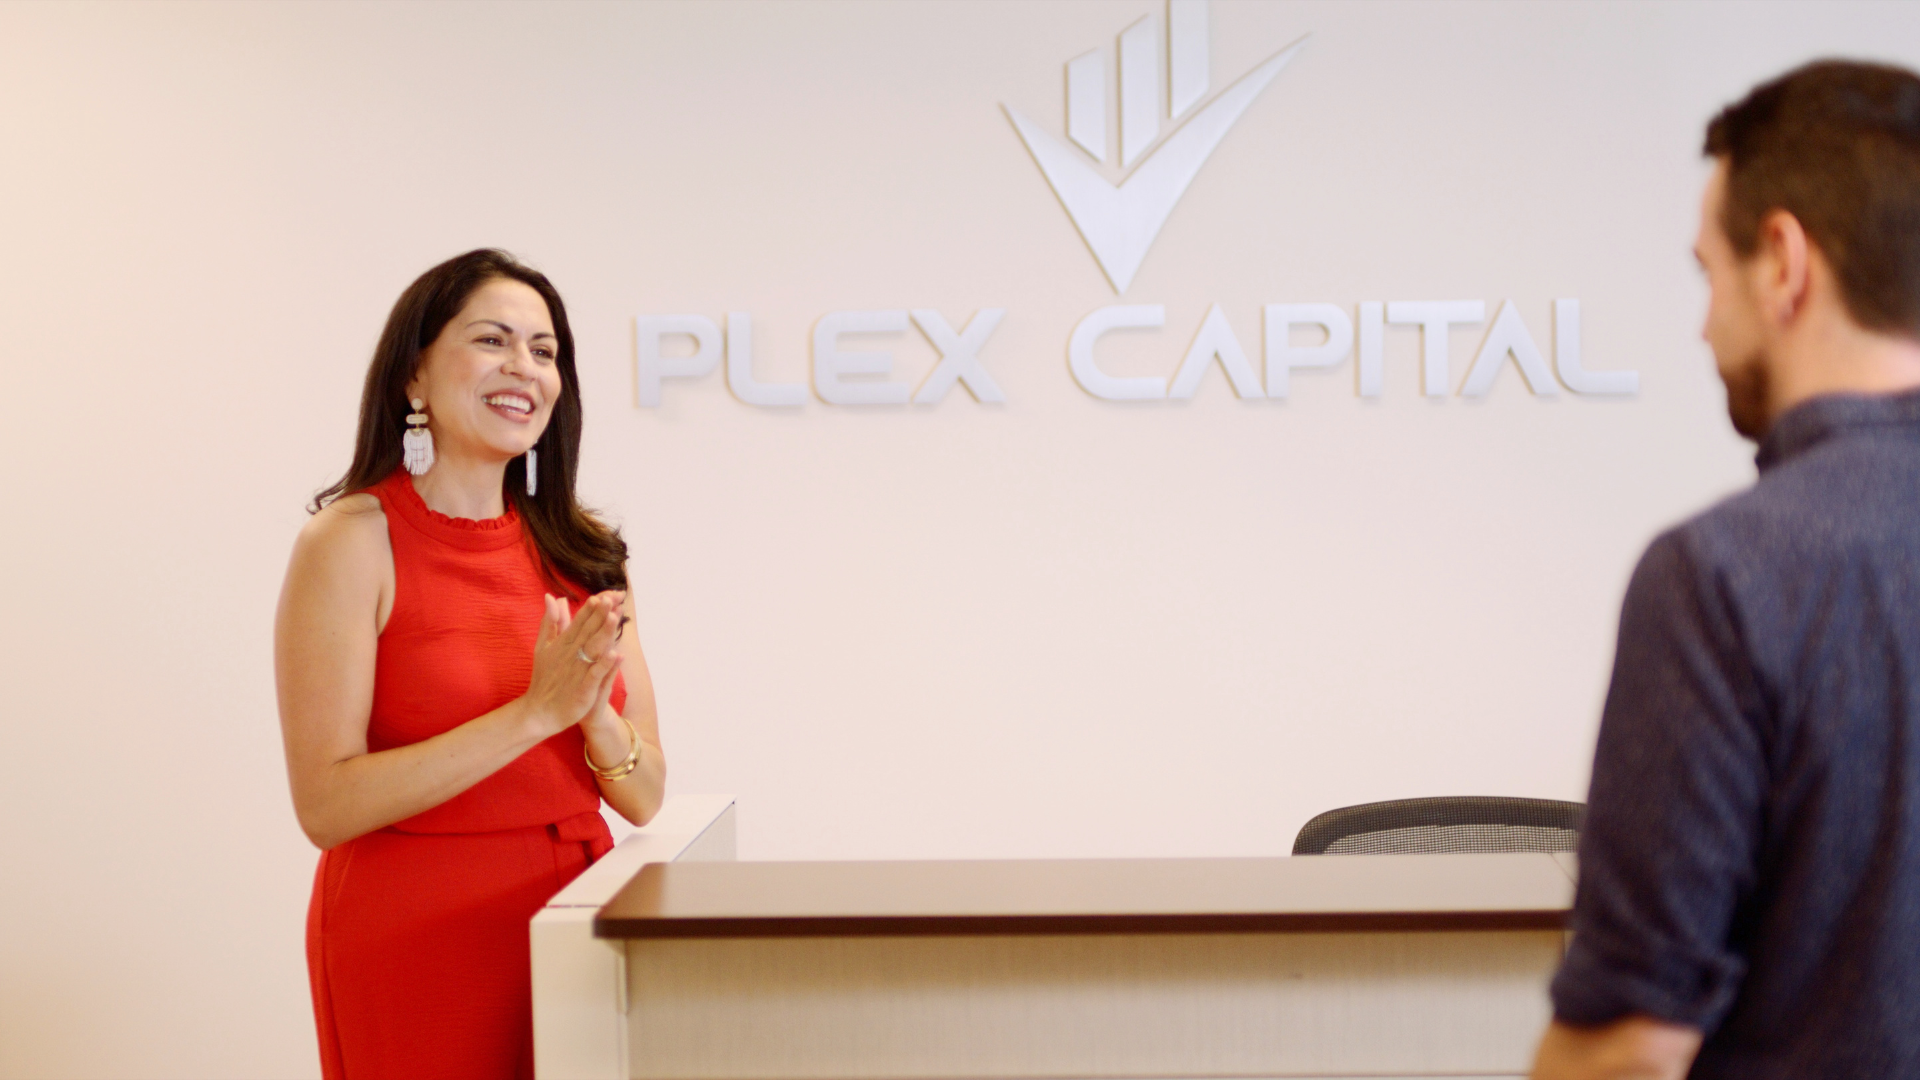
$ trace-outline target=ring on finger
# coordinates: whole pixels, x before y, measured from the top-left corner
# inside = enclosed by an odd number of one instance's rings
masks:
[[[585,652],[584,648],[576,648],[576,654],[582,662],[590,664],[594,663],[594,659]]]

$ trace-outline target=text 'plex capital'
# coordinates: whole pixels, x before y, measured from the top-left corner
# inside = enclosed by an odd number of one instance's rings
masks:
[[[1293,370],[1334,368],[1358,355],[1357,395],[1376,398],[1382,394],[1387,327],[1415,329],[1421,337],[1421,386],[1429,398],[1453,394],[1450,343],[1453,329],[1487,325],[1457,394],[1484,397],[1510,357],[1533,396],[1554,397],[1561,386],[1582,395],[1633,395],[1640,389],[1637,371],[1589,371],[1582,363],[1579,300],[1558,298],[1552,305],[1553,354],[1551,366],[1513,300],[1502,301],[1489,326],[1485,301],[1360,301],[1353,311],[1334,303],[1282,303],[1263,306],[1259,371],[1220,305],[1210,306],[1171,376],[1112,376],[1099,365],[1097,345],[1103,336],[1117,329],[1160,329],[1167,323],[1163,304],[1114,305],[1097,309],[1080,320],[1067,339],[1068,369],[1078,385],[1094,398],[1116,401],[1180,400],[1193,397],[1209,367],[1218,363],[1237,397],[1280,399],[1288,398]],[[812,395],[827,405],[935,405],[959,384],[979,403],[1005,402],[1006,396],[981,359],[985,346],[1006,315],[1003,308],[983,308],[957,330],[935,308],[831,311],[816,322],[811,337]],[[775,408],[803,406],[809,397],[807,384],[762,382],[754,374],[752,318],[737,311],[725,317],[725,330],[711,318],[696,314],[643,315],[636,318],[636,404],[658,408],[666,379],[702,379],[724,363],[728,388],[745,405]],[[897,380],[893,354],[878,347],[853,348],[846,337],[904,335],[915,327],[939,355],[939,362],[915,384]],[[669,355],[671,338],[690,343]],[[1295,343],[1296,327],[1313,341]]]

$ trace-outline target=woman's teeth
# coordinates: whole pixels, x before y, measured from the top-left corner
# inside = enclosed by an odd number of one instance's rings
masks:
[[[532,404],[528,399],[513,395],[491,395],[483,398],[483,402],[491,406],[501,408],[520,413],[529,413],[532,409]]]

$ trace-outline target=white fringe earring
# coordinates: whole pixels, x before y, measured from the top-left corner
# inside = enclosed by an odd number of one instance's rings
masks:
[[[535,496],[537,492],[537,448],[530,448],[525,454],[525,466],[526,492],[529,497]]]
[[[423,475],[432,468],[435,458],[432,435],[427,426],[428,418],[424,411],[424,400],[415,398],[410,401],[413,412],[406,417],[408,427],[403,436],[403,464],[409,473],[416,476]]]

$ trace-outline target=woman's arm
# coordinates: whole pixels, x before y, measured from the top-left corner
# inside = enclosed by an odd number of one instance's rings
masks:
[[[618,781],[597,780],[601,792],[607,803],[634,825],[645,825],[658,811],[663,802],[666,765],[659,739],[654,691],[636,628],[619,636],[620,669],[625,679],[627,694],[623,714],[640,741],[641,758],[633,771]],[[602,704],[582,726],[592,764],[610,768],[625,760],[632,746],[626,726],[609,706]],[[622,611],[632,626],[634,608],[630,592],[625,598]]]
[[[529,691],[512,702],[438,736],[404,747],[372,753],[366,747],[378,637],[391,563],[384,518],[372,496],[350,496],[324,509],[306,525],[294,547],[276,618],[275,662],[279,704],[295,809],[303,830],[316,846],[326,849],[443,803],[590,712],[600,686],[622,655],[612,648],[619,620],[611,596],[588,602],[564,630],[543,619]],[[582,664],[578,650],[597,658]]]

